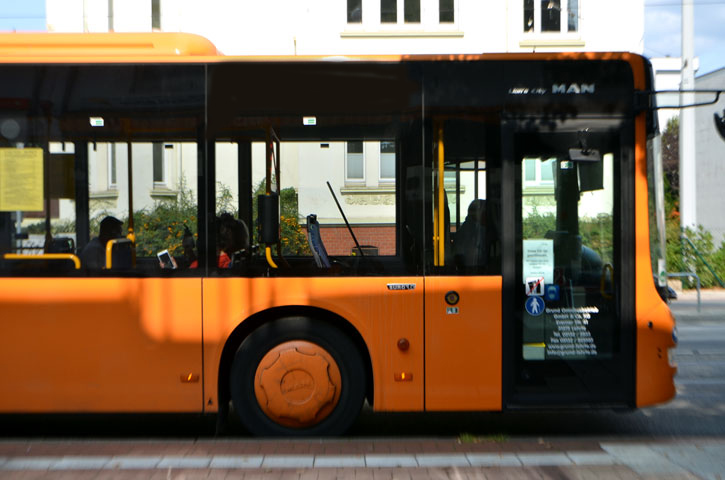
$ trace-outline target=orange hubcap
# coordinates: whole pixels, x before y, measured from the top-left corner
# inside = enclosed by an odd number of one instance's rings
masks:
[[[341,386],[341,377],[339,369],[333,357],[320,346],[310,342],[298,340],[283,343],[270,350],[262,359],[256,370],[255,379],[255,393],[258,404],[267,416],[278,424],[290,427],[307,427],[318,423],[330,415],[339,401]]]

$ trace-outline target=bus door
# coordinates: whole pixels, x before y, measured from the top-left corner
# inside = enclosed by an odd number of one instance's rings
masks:
[[[626,188],[633,162],[622,121],[563,121],[528,119],[506,122],[503,132],[504,170],[503,216],[505,249],[503,254],[504,296],[504,377],[506,406],[565,406],[584,402],[603,405],[622,405],[632,399],[632,315],[627,314],[633,303],[633,285],[627,283],[633,276],[632,253],[623,246],[633,242],[632,215],[625,210],[634,203],[630,188]]]
[[[425,405],[427,410],[497,410],[501,408],[501,291],[499,230],[500,226],[500,156],[498,149],[500,138],[498,122],[481,118],[445,118],[433,123],[432,162],[433,166],[431,211],[433,230],[431,267],[425,277]]]

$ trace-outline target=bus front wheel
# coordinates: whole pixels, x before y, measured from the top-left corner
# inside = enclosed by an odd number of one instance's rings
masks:
[[[245,427],[254,435],[339,435],[346,431],[359,414],[365,393],[365,371],[358,349],[348,337],[334,326],[305,317],[288,317],[264,324],[247,337],[237,351],[231,367],[230,387],[234,408]]]

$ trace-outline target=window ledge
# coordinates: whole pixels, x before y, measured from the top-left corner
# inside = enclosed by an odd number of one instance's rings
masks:
[[[549,185],[524,185],[522,195],[553,195],[555,190],[553,184]]]
[[[412,30],[392,30],[360,31],[348,30],[340,33],[340,38],[463,38],[464,32],[457,30],[434,31]]]
[[[518,43],[521,48],[549,47],[564,48],[581,48],[585,46],[585,42],[580,38],[551,38],[539,37],[523,39]]]
[[[165,187],[155,186],[149,195],[153,198],[167,199],[171,199],[176,198],[178,192],[169,189]]]
[[[119,195],[118,190],[114,189],[107,190],[94,192],[89,193],[89,199],[101,200],[104,199],[116,199]]]
[[[341,195],[366,195],[389,194],[395,194],[395,185],[393,184],[389,186],[384,186],[384,185],[373,187],[366,187],[362,186],[358,187],[342,187],[340,190]]]

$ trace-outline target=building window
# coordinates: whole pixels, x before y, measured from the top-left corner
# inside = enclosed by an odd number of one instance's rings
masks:
[[[560,0],[541,0],[541,32],[561,32],[561,11]]]
[[[524,32],[534,32],[534,0],[524,0],[524,24],[523,26]]]
[[[421,11],[420,0],[380,0],[380,22],[384,24],[407,23],[420,23],[421,19]],[[399,19],[398,14],[399,10],[403,12],[403,18]]]
[[[420,0],[404,0],[404,19],[405,23],[420,23],[421,15]]]
[[[547,159],[533,158],[524,158],[524,170],[523,174],[525,186],[553,186],[554,182],[554,170],[556,167],[556,159],[554,158]]]
[[[164,163],[163,148],[163,144],[159,143],[154,143],[152,149],[153,147],[153,180],[154,184],[161,184],[165,183],[165,172]]]
[[[168,185],[168,170],[174,147],[173,144],[167,144],[156,142],[153,145],[153,181],[154,185],[164,186]]]
[[[380,141],[380,180],[383,182],[391,182],[395,180],[395,142],[391,141]]]
[[[397,23],[397,0],[381,0],[381,23]]]
[[[347,0],[347,23],[362,23],[362,0]]]
[[[542,33],[553,32],[558,33],[578,31],[579,5],[579,0],[523,0],[523,26],[524,32],[531,33]]]
[[[439,0],[439,23],[454,23],[455,19],[454,8],[454,0]]]
[[[161,30],[161,17],[160,0],[152,0],[152,30]]]
[[[578,32],[578,27],[579,9],[578,0],[568,0],[567,18],[568,16],[567,28],[569,32]]]
[[[364,174],[365,170],[364,160],[363,145],[363,141],[351,141],[346,143],[346,181],[353,182],[364,182],[365,178]]]
[[[116,143],[109,143],[107,150],[108,154],[107,155],[108,184],[109,189],[116,188],[117,186],[117,162]]]
[[[434,30],[437,25],[444,25],[447,30],[455,26],[458,16],[456,12],[459,0],[347,0],[347,25],[365,23],[367,28],[374,29],[376,25],[387,30],[401,29],[402,31],[419,29],[428,30]],[[367,10],[368,14],[363,23],[362,9]]]

